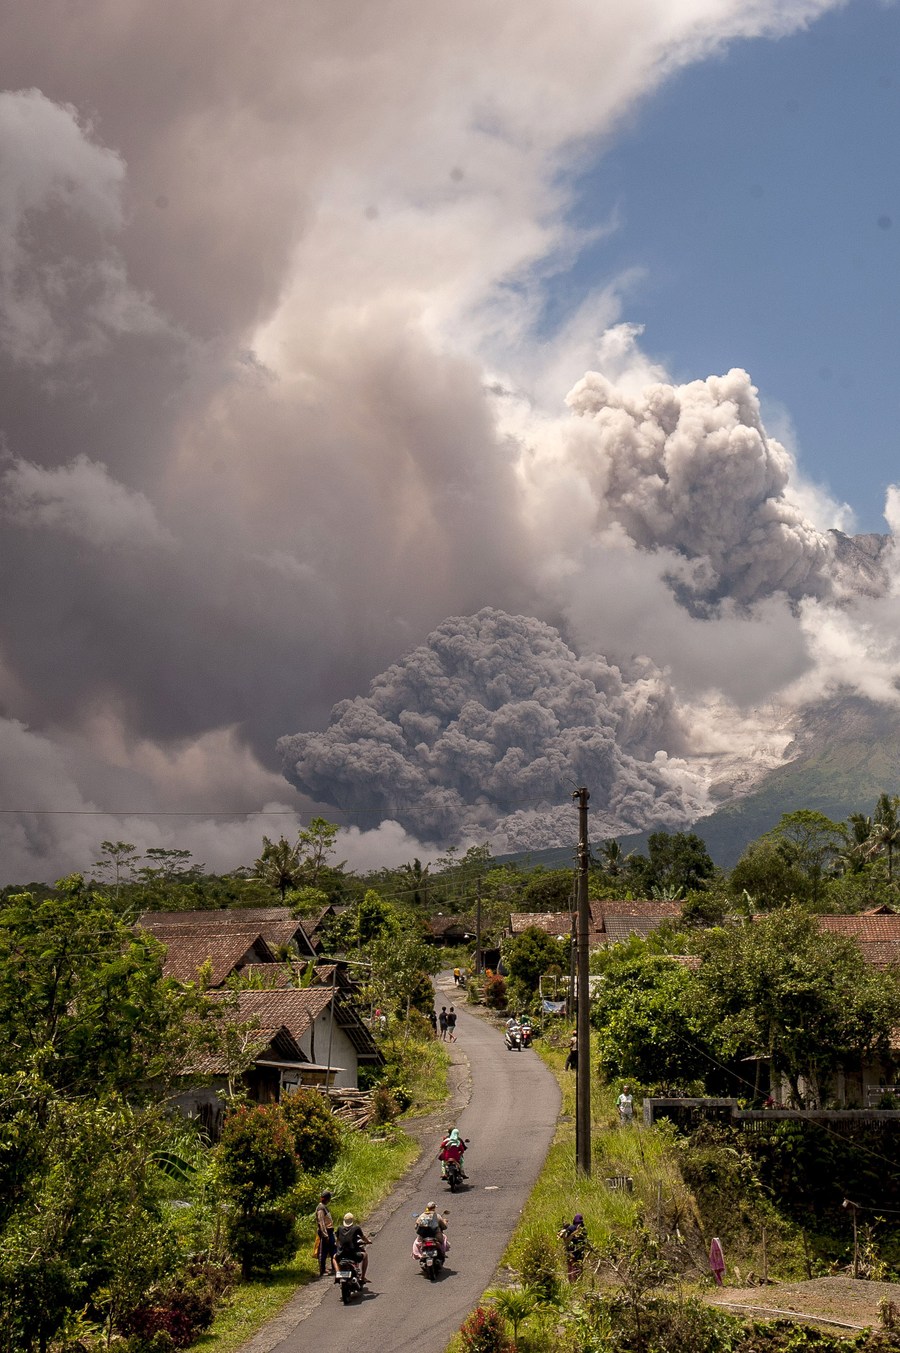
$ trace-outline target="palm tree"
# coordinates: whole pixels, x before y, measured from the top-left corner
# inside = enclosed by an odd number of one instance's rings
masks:
[[[409,882],[413,902],[415,906],[427,905],[428,899],[428,884],[430,873],[430,866],[426,864],[424,868],[419,858],[414,858],[413,862],[401,866],[400,872],[406,875]]]
[[[847,820],[847,826],[843,827],[844,846],[838,853],[838,858],[841,862],[844,873],[860,873],[868,856],[873,824],[872,818],[860,813],[852,813]]]
[[[631,857],[631,852],[627,856],[616,838],[611,838],[603,841],[599,852],[602,870],[610,876],[615,877],[620,874]]]
[[[264,836],[262,855],[254,862],[254,872],[257,877],[279,891],[283,903],[287,891],[295,885],[301,871],[302,864],[299,844],[292,845],[282,836],[276,843]]]
[[[888,882],[892,882],[892,871],[893,853],[896,846],[900,845],[900,796],[891,796],[886,793],[882,793],[876,806],[869,841],[868,853],[870,857],[884,852],[887,858]]]

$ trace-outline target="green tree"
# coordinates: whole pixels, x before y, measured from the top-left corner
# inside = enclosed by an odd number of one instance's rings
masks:
[[[886,793],[881,793],[873,817],[867,853],[870,857],[885,854],[887,865],[888,882],[892,882],[893,870],[893,854],[900,842],[900,796],[891,796]]]
[[[591,1023],[598,1032],[599,1066],[607,1079],[623,1078],[670,1087],[684,1087],[707,1075],[714,1061],[705,1022],[694,996],[695,974],[668,956],[652,952],[647,942],[635,937],[625,943],[611,946],[592,957],[592,969],[603,978],[591,999]]]
[[[278,891],[283,904],[287,892],[295,886],[301,876],[301,849],[299,843],[293,845],[283,836],[274,842],[264,835],[262,855],[255,861],[254,870],[256,876],[272,888]]]
[[[163,948],[145,932],[135,934],[118,915],[112,903],[86,886],[77,874],[60,882],[52,895],[38,904],[27,894],[11,897],[0,909],[0,1074],[37,1066],[45,1080],[62,1093],[97,1095],[109,1090],[136,1095],[148,1091],[151,1081],[168,1082],[181,1071],[211,1007],[193,993],[162,977]]]
[[[434,946],[423,941],[418,934],[408,929],[397,927],[372,940],[367,947],[368,960],[371,964],[370,977],[366,986],[372,1003],[390,1011],[406,1014],[418,1004],[426,1009],[432,1007],[434,993],[430,978],[441,967],[441,958]],[[423,986],[423,974],[426,980]]]
[[[648,836],[647,856],[631,855],[628,860],[627,873],[647,892],[657,889],[661,893],[682,893],[703,888],[715,873],[715,866],[702,839],[695,833],[657,831]]]
[[[300,874],[302,883],[308,887],[315,888],[319,886],[328,868],[329,857],[334,853],[339,827],[322,817],[313,817],[310,822],[309,827],[298,832],[297,848],[300,855]]]
[[[810,902],[815,906],[821,894],[823,881],[846,839],[841,825],[820,812],[808,809],[801,809],[783,815],[779,823],[763,839],[769,842],[792,869],[796,870],[808,881]]]
[[[768,1056],[774,1073],[787,1078],[795,1106],[822,1105],[828,1100],[836,1072],[842,1064],[858,1065],[862,1056],[889,1053],[891,1032],[900,1022],[900,980],[894,971],[881,971],[868,964],[854,940],[820,931],[814,919],[796,906],[756,918],[755,922],[729,931],[711,931],[698,941],[703,960],[696,977],[698,994],[724,1056]]]
[[[564,972],[568,971],[570,949],[567,940],[560,941],[536,927],[530,927],[508,943],[503,957],[510,976],[524,993],[535,994],[538,990],[540,978],[551,969],[555,968]]]
[[[218,1151],[222,1181],[233,1203],[227,1222],[230,1248],[241,1263],[244,1276],[266,1271],[292,1257],[297,1245],[296,1217],[289,1195],[299,1176],[300,1164],[296,1154],[294,1134],[279,1105],[238,1106],[227,1118]]]
[[[759,910],[770,911],[787,905],[792,901],[807,901],[812,894],[808,877],[773,840],[764,837],[748,846],[730,874],[728,882],[729,890],[736,898],[746,894]]]
[[[118,902],[122,880],[130,880],[134,877],[140,856],[134,843],[103,841],[100,848],[103,853],[101,859],[95,862],[95,867],[103,880],[112,884],[114,895]]]
[[[573,905],[574,871],[570,869],[548,870],[539,867],[532,872],[527,881],[521,900],[521,910],[528,912],[555,912],[571,910]]]

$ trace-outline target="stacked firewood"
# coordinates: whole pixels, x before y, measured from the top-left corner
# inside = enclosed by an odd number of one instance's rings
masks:
[[[349,1088],[332,1088],[322,1091],[330,1101],[333,1112],[341,1121],[357,1129],[362,1129],[368,1126],[373,1116],[372,1092]]]

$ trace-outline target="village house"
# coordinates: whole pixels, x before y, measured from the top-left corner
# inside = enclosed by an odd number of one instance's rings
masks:
[[[241,1060],[241,1052],[252,1052],[252,1065],[239,1077],[253,1100],[270,1103],[301,1085],[315,1084],[355,1089],[360,1065],[379,1065],[383,1059],[354,1002],[356,985],[342,963],[320,962],[302,925],[284,908],[145,914],[137,923],[165,946],[164,973],[183,983],[203,981],[206,991],[229,1005],[228,1018],[240,1047],[200,1057],[192,1073],[209,1079],[207,1084],[180,1094],[175,1101],[186,1115],[201,1118],[211,1133],[216,1133],[222,1092],[233,1079],[232,1063]]]
[[[604,900],[590,902],[590,915],[588,941],[591,949],[626,940],[632,935],[645,937],[665,921],[675,921],[681,916],[681,903],[677,901],[639,900]],[[510,917],[509,935],[514,938],[530,928],[536,928],[555,938],[563,939],[570,938],[577,921],[575,913],[566,912],[513,912]]]
[[[439,914],[428,921],[429,936],[432,942],[442,947],[451,947],[468,943],[476,938],[475,925],[471,918],[457,915],[449,915],[445,916]]]

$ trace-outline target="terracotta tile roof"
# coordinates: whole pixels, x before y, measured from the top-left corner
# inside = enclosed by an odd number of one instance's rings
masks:
[[[468,917],[455,915],[457,916],[438,916],[429,920],[428,927],[432,935],[436,937],[443,936],[448,930],[457,929],[474,937],[475,933],[474,921]]]
[[[148,911],[140,916],[137,924],[144,929],[166,928],[183,925],[192,926],[201,925],[205,927],[213,923],[219,926],[235,924],[240,926],[257,925],[263,922],[278,922],[292,919],[289,908],[283,907],[265,908],[232,908],[198,909],[183,911]]]
[[[820,929],[833,933],[851,936],[861,941],[893,941],[900,942],[900,914],[892,913],[887,914],[871,912],[853,915],[823,915],[816,918]]]
[[[261,1033],[268,1033],[283,1026],[298,1044],[313,1022],[331,1002],[331,992],[324,988],[316,987],[300,990],[289,988],[280,988],[268,990],[247,989],[234,993],[235,1011],[230,1017],[233,1021],[242,1023],[253,1018],[258,1019]],[[231,993],[223,999],[233,999]]]
[[[230,974],[251,963],[265,963],[268,958],[275,959],[259,932],[239,930],[235,928],[223,934],[157,934],[159,941],[167,947],[163,968],[164,974],[184,983],[197,981],[200,969],[209,962],[211,966],[210,986],[215,987],[222,985]]]
[[[146,912],[139,917],[137,925],[161,938],[164,933],[221,933],[235,929],[253,929],[255,933],[262,934],[271,947],[280,947],[296,943],[301,952],[312,955],[314,947],[300,921],[292,917],[287,907],[241,908],[187,911],[181,912]]]
[[[605,918],[639,917],[653,919],[657,925],[664,919],[681,917],[682,903],[678,901],[647,899],[627,900],[609,899],[590,903],[592,922],[595,929],[602,930]]]
[[[254,1054],[254,1061],[267,1061],[295,1063],[308,1061],[297,1041],[285,1026],[259,1019],[256,1027],[246,1035],[247,1040],[244,1046]],[[226,1074],[230,1069],[230,1058],[223,1052],[211,1050],[200,1054],[193,1062],[191,1069],[195,1074]],[[237,1015],[233,1015],[233,1022],[247,1022]]]
[[[518,935],[531,928],[536,928],[552,936],[566,936],[572,934],[572,917],[570,912],[546,912],[528,913],[512,912],[510,918],[510,928],[513,935]]]

